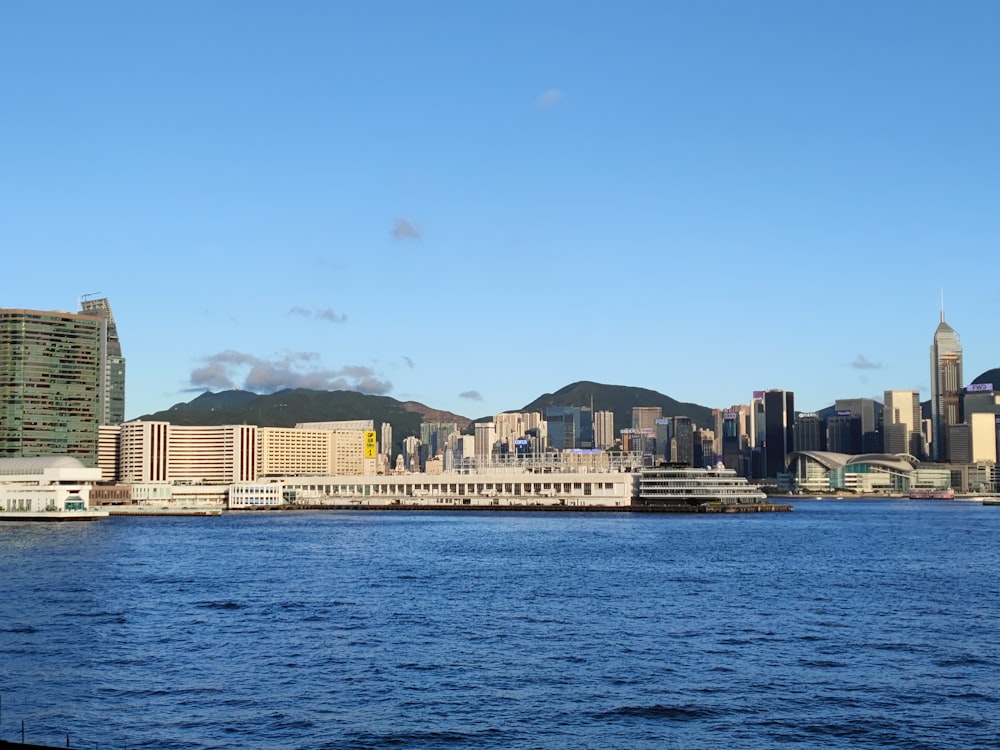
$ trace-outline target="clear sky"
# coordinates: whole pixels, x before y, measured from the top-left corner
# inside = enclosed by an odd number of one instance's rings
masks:
[[[947,319],[962,337],[967,381],[999,363],[996,264],[1000,218],[1000,2],[705,0],[685,2],[338,2],[10,0],[0,4],[0,242],[3,260],[2,307],[74,310],[87,293],[110,298],[127,360],[127,417],[133,417],[233,385],[262,393],[286,387],[348,388],[410,400],[474,417],[510,410],[577,380],[643,387],[713,408],[746,403],[755,389],[790,388],[800,410],[817,410],[842,397],[881,397],[885,388],[929,390],[929,351],[943,289]]]

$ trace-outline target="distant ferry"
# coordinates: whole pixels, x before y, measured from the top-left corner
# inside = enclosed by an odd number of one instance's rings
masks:
[[[909,499],[954,499],[955,495],[954,490],[950,488],[945,489],[933,488],[916,488],[910,490],[908,494]]]
[[[651,468],[643,468],[640,475],[637,505],[685,508],[695,508],[716,506],[736,510],[746,507],[767,505],[766,496],[757,485],[750,484],[746,478],[738,476],[734,470],[725,468],[721,463],[712,468],[694,468],[685,465],[667,464]]]

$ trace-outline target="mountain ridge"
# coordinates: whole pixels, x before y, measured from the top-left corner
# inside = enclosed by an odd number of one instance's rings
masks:
[[[410,435],[420,436],[420,422],[455,422],[461,431],[468,432],[475,422],[492,420],[492,415],[474,420],[445,410],[440,410],[415,401],[402,402],[387,396],[374,396],[351,391],[325,391],[306,389],[286,389],[269,394],[258,394],[245,390],[207,391],[186,402],[179,402],[166,409],[139,417],[143,420],[164,421],[182,425],[254,424],[263,427],[291,427],[301,422],[371,419],[376,427],[383,422],[392,425],[394,450]],[[587,381],[577,381],[550,393],[545,393],[520,409],[512,409],[507,411],[544,411],[547,406],[579,406],[614,412],[615,432],[631,426],[631,411],[634,406],[661,406],[664,417],[687,416],[700,427],[713,427],[710,408],[677,400],[652,390],[633,386],[610,385]]]

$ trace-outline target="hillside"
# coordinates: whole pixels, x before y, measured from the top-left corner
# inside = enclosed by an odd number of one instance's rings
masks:
[[[245,391],[228,391],[202,394],[188,403],[178,403],[166,410],[143,416],[139,419],[166,421],[181,425],[206,425],[251,424],[264,427],[291,427],[300,422],[372,419],[377,430],[381,423],[390,423],[393,429],[394,454],[401,449],[401,441],[406,437],[420,434],[421,421],[456,422],[461,430],[470,424],[470,418],[431,408],[417,402],[401,402],[389,397],[368,395],[350,391],[321,391],[305,389],[289,389],[272,394],[260,395]]]
[[[351,391],[325,391],[295,389],[264,395],[237,390],[201,394],[189,402],[176,404],[168,409],[139,417],[144,420],[165,421],[181,425],[253,424],[264,427],[291,427],[300,422],[372,419],[376,428],[384,421],[393,427],[394,453],[401,449],[401,441],[406,437],[420,434],[421,421],[456,422],[460,430],[467,431],[472,423],[469,418],[429,407],[418,402],[401,402],[390,397],[366,395]],[[631,426],[631,411],[634,406],[660,406],[664,416],[688,416],[699,426],[712,427],[711,409],[694,404],[681,402],[650,389],[582,381],[568,385],[553,393],[545,393],[518,411],[543,411],[548,406],[593,406],[595,410],[609,410],[615,413],[615,431]]]
[[[655,391],[637,387],[601,384],[588,381],[581,381],[566,386],[556,392],[544,394],[518,411],[543,411],[547,406],[563,406],[592,407],[596,411],[613,411],[615,432],[632,426],[632,408],[639,406],[661,407],[664,417],[687,416],[699,427],[715,429],[711,409],[697,404],[681,402]]]

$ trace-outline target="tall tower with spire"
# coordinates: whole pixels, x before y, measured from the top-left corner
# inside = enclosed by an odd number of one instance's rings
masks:
[[[945,320],[944,304],[942,295],[940,321],[935,331],[930,351],[931,377],[931,415],[932,437],[931,454],[936,461],[946,462],[950,460],[949,439],[950,426],[961,423],[961,390],[963,386],[963,355],[959,335]]]

